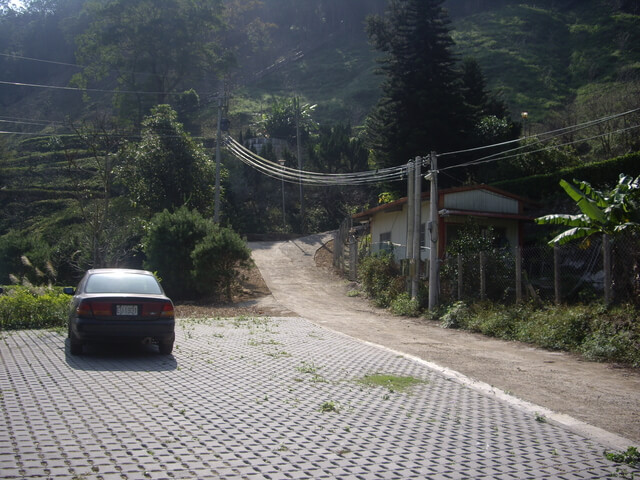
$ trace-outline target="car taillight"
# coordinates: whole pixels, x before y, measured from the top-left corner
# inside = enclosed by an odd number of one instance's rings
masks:
[[[172,303],[170,302],[165,302],[163,306],[161,316],[164,317],[173,317],[174,315],[174,308]]]
[[[79,317],[91,317],[93,316],[93,312],[91,304],[91,302],[87,301],[81,301],[78,305],[76,309],[76,312]]]
[[[156,302],[145,304],[143,306],[143,316],[152,317],[173,317],[174,313],[174,309],[172,303],[167,301],[160,303]]]
[[[82,300],[76,309],[76,312],[79,317],[89,317],[108,316],[112,316],[112,307],[111,303],[105,302],[99,302]]]

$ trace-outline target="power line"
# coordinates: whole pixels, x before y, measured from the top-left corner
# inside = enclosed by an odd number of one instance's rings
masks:
[[[185,92],[156,92],[142,91],[120,90],[112,90],[102,89],[86,88],[62,86],[58,86],[26,83],[3,81],[0,80],[0,84],[5,85],[49,89],[84,92],[103,93],[149,95],[181,95]]]
[[[535,150],[515,154],[507,156],[500,156],[510,152],[520,150],[527,147],[522,147],[497,154],[492,155],[460,164],[442,168],[440,168],[440,171],[483,164],[501,160],[505,160],[518,157],[524,154],[531,154],[571,145],[600,138],[609,135],[621,133],[635,129],[640,127],[640,123],[632,126],[611,131],[585,138],[568,142],[561,144],[549,146]]]
[[[57,61],[48,60],[40,59],[29,57],[21,56],[16,54],[12,54],[0,53],[0,57],[1,56],[14,59],[31,61],[35,62],[51,64],[64,66],[68,66],[76,68],[87,68],[81,65],[63,62]]]
[[[337,174],[318,173],[295,169],[277,164],[261,157],[240,144],[228,135],[225,139],[225,146],[241,161],[269,177],[296,184],[301,182],[305,184],[330,186],[345,185],[358,185],[374,183],[385,181],[399,181],[406,177],[406,165],[371,171]]]
[[[636,108],[628,111],[603,117],[567,127],[541,133],[534,135],[535,138],[550,135],[552,136],[544,141],[546,141],[570,133],[574,133],[583,129],[589,128],[601,123],[607,122],[625,116],[638,112],[640,108]],[[478,151],[485,149],[494,148],[514,143],[520,142],[524,139],[530,138],[532,137],[526,137],[485,146],[481,146],[467,149],[438,154],[439,157],[447,156]],[[521,146],[520,148],[526,148],[526,146]],[[501,155],[499,153],[494,155]]]

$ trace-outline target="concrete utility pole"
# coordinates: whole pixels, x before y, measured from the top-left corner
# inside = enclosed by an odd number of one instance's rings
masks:
[[[414,204],[414,188],[415,184],[414,173],[414,165],[413,160],[410,160],[407,165],[407,173],[408,177],[407,184],[407,234],[405,258],[406,258],[409,268],[409,272],[404,271],[411,279],[413,274],[413,258],[414,260],[413,252],[414,224],[413,220]]]
[[[419,290],[421,252],[420,246],[421,232],[421,196],[422,192],[421,185],[422,181],[421,172],[422,157],[416,157],[414,165],[414,187],[413,191],[414,197],[413,228],[413,264],[411,298],[415,300],[418,296]]]
[[[430,235],[429,290],[429,311],[434,311],[438,304],[438,290],[439,286],[438,269],[438,223],[439,219],[438,208],[438,203],[439,199],[438,194],[437,173],[438,175],[437,164],[437,156],[435,152],[431,152],[430,156],[431,162],[431,168],[428,177],[431,183],[430,194],[430,218],[429,231]]]

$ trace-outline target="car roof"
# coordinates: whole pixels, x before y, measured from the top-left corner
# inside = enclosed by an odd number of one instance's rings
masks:
[[[138,274],[149,275],[153,275],[153,273],[149,271],[137,269],[119,268],[98,268],[96,269],[91,269],[86,272],[88,274],[96,274],[100,273],[102,274],[115,273]]]

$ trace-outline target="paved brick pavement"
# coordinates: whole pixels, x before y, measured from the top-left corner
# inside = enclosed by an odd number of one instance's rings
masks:
[[[322,328],[300,318],[180,320],[174,356],[160,356],[154,346],[133,348],[91,347],[81,357],[69,357],[64,337],[51,331],[0,332],[0,478],[5,479],[345,479],[603,479],[618,474],[631,478],[640,472],[611,463],[602,455],[605,447],[438,373],[423,363]],[[376,372],[423,380],[405,393],[360,384],[357,380]]]

